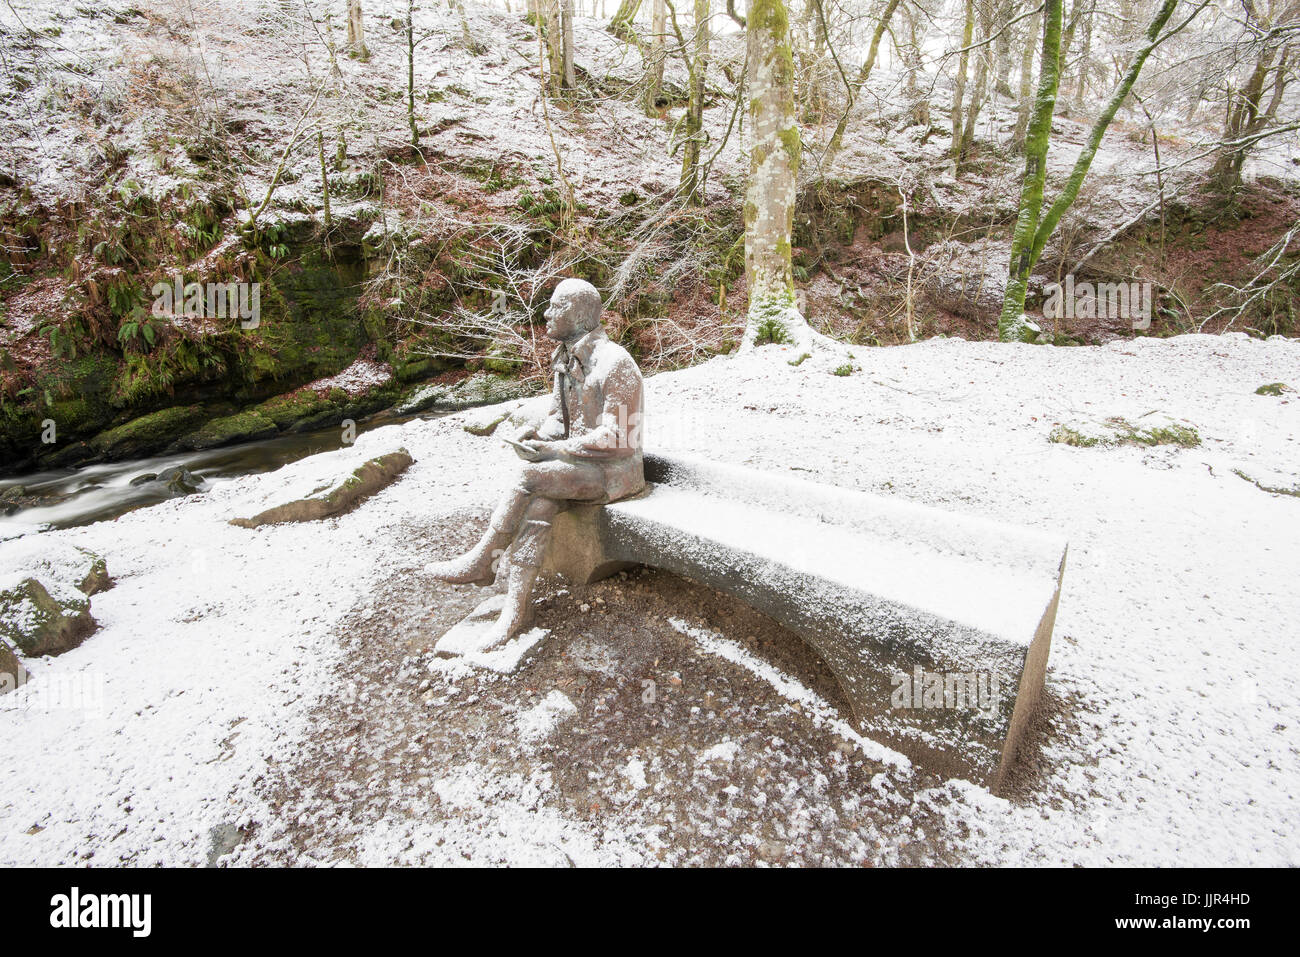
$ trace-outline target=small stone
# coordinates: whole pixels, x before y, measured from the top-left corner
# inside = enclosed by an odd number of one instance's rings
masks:
[[[91,567],[78,585],[80,591],[89,596],[105,591],[113,587],[113,582],[107,571],[105,559],[96,556],[93,560]]]
[[[182,496],[192,494],[198,491],[203,480],[197,477],[187,469],[182,466],[177,466],[165,470],[156,476],[155,481],[165,485],[170,493],[175,496]]]

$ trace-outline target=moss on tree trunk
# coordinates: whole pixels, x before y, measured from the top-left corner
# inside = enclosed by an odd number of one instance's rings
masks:
[[[1146,43],[1137,53],[1094,123],[1061,193],[1045,213],[1041,213],[1051,122],[1060,78],[1060,0],[1047,0],[1045,7],[1047,25],[1044,34],[1042,77],[1026,142],[1026,170],[1022,188],[1020,210],[1013,239],[1008,278],[1002,313],[999,319],[999,337],[1005,341],[1028,340],[1037,330],[1024,318],[1024,305],[1029,275],[1063,215],[1076,198],[1108,126],[1135,83],[1148,56],[1162,42],[1191,21],[1189,16],[1181,26],[1162,36],[1162,32],[1179,0],[1164,0],[1146,31]]]

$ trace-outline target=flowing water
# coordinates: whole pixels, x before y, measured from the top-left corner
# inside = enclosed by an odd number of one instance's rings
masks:
[[[239,476],[267,472],[310,455],[343,447],[343,429],[335,426],[315,431],[278,435],[272,438],[199,451],[177,453],[139,459],[92,464],[76,468],[50,470],[0,480],[0,496],[15,486],[22,486],[26,495],[40,497],[43,502],[0,515],[0,541],[37,530],[73,527],[116,518],[125,512],[176,497],[163,481],[145,481],[133,486],[132,479],[182,466],[200,481],[199,493]],[[357,424],[356,433],[417,418],[434,418],[446,413],[400,416],[380,413]]]

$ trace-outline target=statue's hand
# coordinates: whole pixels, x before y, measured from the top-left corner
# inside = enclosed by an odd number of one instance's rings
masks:
[[[519,457],[530,462],[542,462],[559,458],[568,446],[564,441],[546,441],[534,439],[528,441],[520,442],[507,438],[506,443],[511,446]]]

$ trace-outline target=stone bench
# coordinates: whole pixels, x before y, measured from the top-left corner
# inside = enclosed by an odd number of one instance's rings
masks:
[[[967,778],[998,793],[1041,694],[1065,560],[1066,542],[1053,536],[894,499],[686,457],[646,455],[647,490],[639,496],[604,506],[579,506],[558,516],[547,569],[581,585],[636,565],[654,566],[733,595],[804,638],[821,656],[837,678],[864,734],[947,776]]]

